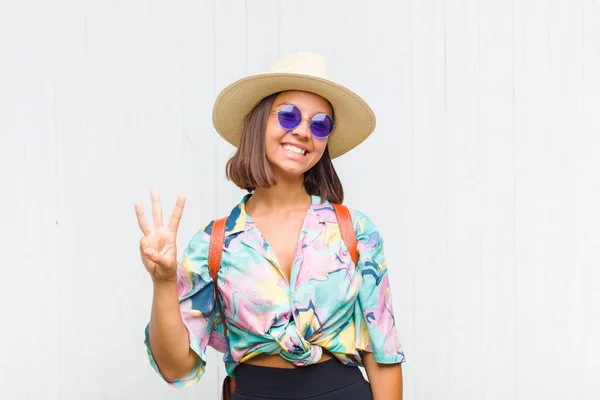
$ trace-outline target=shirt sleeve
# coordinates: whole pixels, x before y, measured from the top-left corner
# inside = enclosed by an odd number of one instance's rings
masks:
[[[172,387],[186,387],[196,384],[204,373],[206,364],[206,348],[210,341],[218,340],[218,336],[213,330],[214,325],[220,320],[218,311],[214,312],[216,308],[214,293],[214,285],[208,269],[208,253],[210,236],[202,229],[189,242],[183,254],[178,260],[177,274],[178,282],[178,292],[181,315],[189,338],[189,347],[200,357],[186,378],[174,381],[167,381]],[[149,323],[145,330],[145,343],[150,363],[156,372],[161,374],[151,352],[149,337]]]
[[[364,214],[358,211],[352,211],[352,218],[357,236],[359,257],[356,271],[362,278],[358,291],[358,297],[355,308],[356,346],[358,350],[372,352],[376,362],[386,364],[405,363],[405,356],[398,335],[392,301],[392,296],[384,250],[383,239],[373,222]]]

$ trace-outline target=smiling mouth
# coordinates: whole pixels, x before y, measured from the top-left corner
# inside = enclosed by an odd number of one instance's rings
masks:
[[[287,144],[281,146],[287,152],[292,154],[299,155],[303,156],[307,154],[307,151],[299,148],[295,146]]]

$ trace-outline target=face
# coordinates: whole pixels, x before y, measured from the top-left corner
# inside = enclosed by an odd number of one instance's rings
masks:
[[[325,150],[329,137],[321,138],[316,136],[311,132],[310,121],[316,114],[324,113],[331,117],[333,113],[328,101],[316,94],[298,91],[289,91],[281,93],[275,98],[267,121],[265,146],[267,158],[275,175],[299,177],[312,168],[321,158]],[[302,120],[299,125],[292,129],[287,129],[281,126],[277,113],[291,105],[297,107],[302,115]]]

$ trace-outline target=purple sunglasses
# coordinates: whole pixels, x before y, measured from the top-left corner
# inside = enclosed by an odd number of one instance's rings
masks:
[[[303,117],[301,112],[295,105],[287,104],[278,111],[271,111],[278,114],[278,120],[282,128],[289,130],[296,128],[301,122],[303,118],[309,118],[307,117]],[[330,116],[324,113],[319,113],[312,117],[310,121],[310,129],[313,135],[318,138],[326,138],[331,134],[335,126]]]

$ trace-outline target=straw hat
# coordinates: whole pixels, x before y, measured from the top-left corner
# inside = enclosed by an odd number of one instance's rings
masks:
[[[330,80],[326,60],[315,53],[297,53],[281,59],[274,64],[268,72],[249,76],[236,81],[222,90],[215,102],[213,110],[213,124],[221,136],[232,145],[239,146],[245,118],[262,99],[270,95],[281,91],[292,90],[311,92],[321,96],[332,104],[335,116],[335,129],[329,138],[328,146],[331,158],[339,157],[364,141],[374,130],[376,123],[375,115],[369,105],[358,95],[342,85]]]

